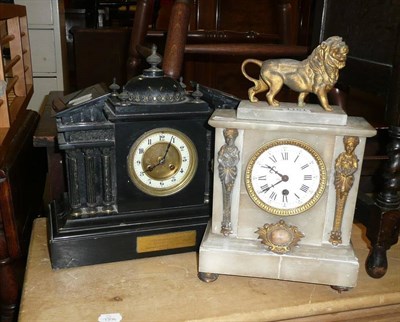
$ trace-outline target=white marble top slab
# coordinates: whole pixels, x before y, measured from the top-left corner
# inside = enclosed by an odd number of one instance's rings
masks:
[[[267,121],[258,119],[259,120],[251,120],[241,119],[237,117],[237,110],[227,109],[216,109],[210,119],[208,123],[215,128],[220,128],[233,127],[239,129],[248,129],[268,131],[280,131],[281,133],[297,131],[300,133],[327,134],[340,135],[354,135],[362,137],[371,137],[376,135],[376,129],[369,124],[364,118],[360,117],[348,116],[346,125],[316,124],[306,124],[298,122]]]
[[[242,100],[237,109],[237,118],[245,120],[254,120],[273,121],[291,123],[316,124],[337,125],[347,125],[347,115],[342,108],[336,105],[332,105],[333,111],[325,111],[319,104],[307,104],[303,107],[299,107],[296,103],[291,103],[281,102],[279,107],[273,107],[264,102],[259,102],[253,103],[247,100]]]

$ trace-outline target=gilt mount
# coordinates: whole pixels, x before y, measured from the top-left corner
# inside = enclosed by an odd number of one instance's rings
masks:
[[[254,102],[258,102],[256,94],[267,91],[266,97],[268,104],[275,107],[279,106],[279,102],[275,98],[284,85],[299,93],[298,100],[298,106],[305,107],[305,99],[309,93],[313,93],[317,95],[322,107],[327,111],[332,111],[332,107],[329,104],[327,94],[335,85],[339,76],[339,70],[345,66],[346,61],[349,50],[342,38],[337,36],[332,36],[323,42],[313,50],[309,57],[302,61],[290,59],[274,59],[263,61],[255,59],[246,59],[242,64],[241,69],[244,76],[255,85],[248,90],[249,101]],[[245,69],[249,63],[257,64],[260,68],[259,80],[248,75]]]

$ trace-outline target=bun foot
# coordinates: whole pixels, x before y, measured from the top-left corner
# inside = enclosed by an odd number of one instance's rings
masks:
[[[217,279],[219,275],[214,273],[209,273],[199,272],[198,274],[198,278],[202,281],[207,283],[212,282],[213,282]]]
[[[352,287],[335,286],[334,286],[332,286],[330,287],[339,293],[346,292],[352,289]]]

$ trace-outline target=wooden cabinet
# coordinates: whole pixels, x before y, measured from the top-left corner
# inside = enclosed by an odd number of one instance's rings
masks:
[[[63,21],[62,15],[63,11],[62,2],[58,0],[15,0],[16,4],[26,5],[28,18],[28,25],[32,54],[34,93],[28,108],[38,111],[42,105],[45,97],[50,91],[57,90],[64,90],[66,85],[64,80],[65,72],[65,65],[63,61],[63,57],[62,38],[63,30],[61,26]]]
[[[28,36],[26,7],[20,5],[6,4],[0,3],[0,57],[0,83],[3,88],[0,95],[0,282],[0,321],[15,321],[22,282],[22,277],[30,236],[32,220],[43,212],[42,201],[46,168],[46,162],[44,150],[33,148],[33,134],[40,118],[39,113],[26,108],[32,96],[32,77],[30,41]]]

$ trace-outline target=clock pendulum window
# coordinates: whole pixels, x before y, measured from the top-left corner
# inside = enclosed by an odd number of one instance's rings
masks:
[[[65,151],[68,188],[64,201],[52,201],[49,228],[50,255],[53,268],[63,268],[197,250],[211,213],[210,191],[213,130],[207,123],[212,111],[208,104],[200,99],[201,93],[196,91],[189,95],[182,84],[167,76],[156,66],[161,62],[154,46],[153,53],[147,60],[151,66],[140,75],[129,80],[121,91],[115,82],[110,87],[111,93],[99,84],[67,96],[55,102],[59,149]]]
[[[258,277],[329,285],[339,290],[349,289],[356,285],[359,265],[350,241],[354,213],[366,138],[376,135],[375,129],[361,117],[349,117],[339,106],[327,106],[322,97],[322,102],[326,109],[322,109],[320,105],[303,103],[304,95],[300,94],[300,107],[293,103],[279,103],[267,94],[272,106],[254,98],[254,91],[268,89],[261,84],[263,78],[254,81],[256,86],[249,90],[250,101],[242,101],[237,110],[215,110],[208,123],[215,128],[215,156],[212,218],[207,228],[199,250],[199,279],[208,282],[213,281],[221,274]],[[275,66],[293,64],[292,60],[282,60]],[[272,69],[273,60],[262,65]],[[263,77],[269,72],[262,67]]]

